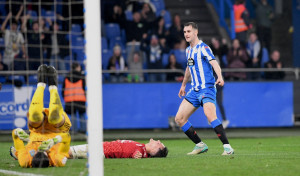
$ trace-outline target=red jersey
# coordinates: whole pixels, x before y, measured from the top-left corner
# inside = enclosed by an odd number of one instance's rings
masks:
[[[140,152],[142,154],[142,158],[146,158],[149,157],[146,151],[145,144],[140,143],[130,140],[117,140],[115,141],[107,142],[103,142],[103,147],[105,158],[133,158],[136,153],[136,152]]]

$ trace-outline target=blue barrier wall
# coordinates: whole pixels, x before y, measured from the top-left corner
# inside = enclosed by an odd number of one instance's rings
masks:
[[[168,128],[168,117],[175,116],[178,108],[182,100],[177,97],[180,86],[178,83],[159,83],[155,84],[105,84],[103,87],[104,103],[104,127],[108,129],[115,128]],[[227,83],[224,88],[224,106],[226,111],[227,117],[231,122],[229,127],[268,127],[293,126],[293,84],[290,82],[266,82],[256,83]],[[208,124],[201,107],[192,116],[190,120],[195,127],[206,128],[210,127]],[[218,111],[218,117],[222,117]]]
[[[105,129],[119,129],[142,128],[168,128],[168,117],[175,116],[178,108],[182,100],[177,95],[181,84],[177,83],[145,83],[141,84],[103,84],[103,124]],[[293,82],[240,82],[238,83],[226,83],[224,90],[224,106],[226,111],[227,117],[231,122],[229,127],[284,127],[293,126]],[[26,122],[26,113],[29,107],[29,103],[36,86],[26,86],[21,89],[17,89],[10,85],[5,85],[0,93],[0,130],[9,130],[18,127],[23,127]],[[200,128],[209,128],[206,118],[203,113],[203,109],[199,108],[192,116],[190,120],[193,126]],[[49,93],[46,89],[44,99],[45,107],[48,107]],[[221,119],[220,111],[217,110],[218,117]]]

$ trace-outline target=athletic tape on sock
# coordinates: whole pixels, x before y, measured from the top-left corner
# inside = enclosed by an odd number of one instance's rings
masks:
[[[217,119],[211,122],[211,126],[214,128],[222,123],[220,121],[217,117]]]
[[[187,123],[180,128],[184,131],[182,132],[186,132],[192,125],[188,120]]]

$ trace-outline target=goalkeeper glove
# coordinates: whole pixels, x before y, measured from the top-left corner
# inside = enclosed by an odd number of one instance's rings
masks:
[[[16,130],[15,128],[15,135],[17,135],[22,141],[29,142],[29,135],[22,129],[21,128],[17,128]]]

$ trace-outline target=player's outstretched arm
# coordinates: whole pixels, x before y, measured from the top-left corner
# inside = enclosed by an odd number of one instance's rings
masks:
[[[226,83],[224,81],[223,79],[221,69],[217,61],[215,60],[211,60],[210,63],[212,66],[214,70],[217,75],[218,78],[217,79],[215,84],[222,86]]]
[[[185,96],[186,92],[185,90],[187,82],[188,82],[191,75],[190,74],[189,67],[186,67],[184,78],[180,89],[178,95],[180,99],[182,96]]]

